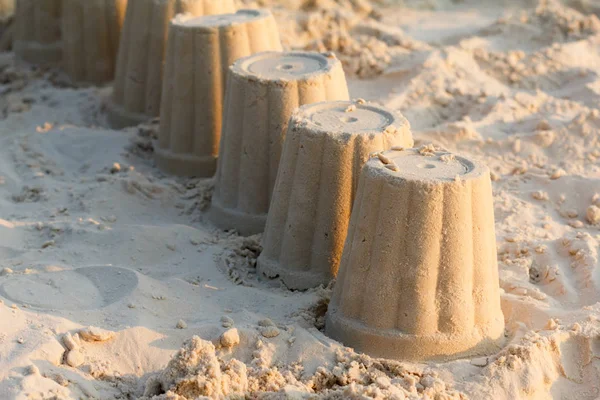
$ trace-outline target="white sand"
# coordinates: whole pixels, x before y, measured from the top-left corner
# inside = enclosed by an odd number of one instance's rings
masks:
[[[107,89],[70,89],[57,73],[36,73],[12,67],[12,55],[0,55],[0,299],[0,399],[124,399],[158,395],[172,386],[181,396],[220,396],[252,390],[251,398],[350,398],[597,399],[600,395],[600,229],[596,207],[600,207],[600,20],[592,13],[600,11],[591,0],[566,0],[574,9],[553,0],[464,0],[405,0],[373,13],[358,0],[294,1],[276,11],[286,43],[313,48],[328,46],[337,49],[349,75],[372,77],[366,81],[350,77],[351,94],[401,111],[410,120],[417,144],[432,143],[486,162],[493,172],[502,305],[508,328],[509,346],[493,356],[433,365],[419,365],[373,359],[356,353],[325,337],[321,331],[327,289],[296,293],[258,281],[253,271],[259,237],[244,239],[218,232],[204,223],[201,211],[210,195],[211,181],[167,178],[153,167],[147,143],[154,127],[120,132],[107,129],[101,109]],[[314,7],[295,12],[301,3],[314,3]],[[92,325],[115,333],[84,330]],[[195,336],[169,365],[172,355]],[[172,393],[159,398],[184,399]]]

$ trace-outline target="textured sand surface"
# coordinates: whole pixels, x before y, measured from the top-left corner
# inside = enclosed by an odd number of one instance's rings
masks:
[[[102,109],[108,90],[68,88],[57,72],[15,68],[13,54],[0,55],[0,352],[0,399],[129,399],[134,398],[181,399],[251,392],[250,398],[287,398],[502,399],[596,399],[600,394],[600,263],[599,248],[600,168],[600,22],[595,1],[481,0],[477,1],[413,0],[383,4],[353,0],[294,1],[274,9],[284,44],[295,48],[334,49],[344,64],[353,98],[363,98],[401,112],[410,122],[417,146],[431,143],[490,165],[493,181],[501,304],[508,334],[506,347],[491,356],[433,364],[418,364],[369,358],[341,346],[322,332],[330,288],[297,293],[258,279],[254,270],[261,236],[242,238],[210,229],[202,211],[210,201],[212,181],[166,177],[153,166],[152,139],[156,137],[156,124],[119,132],[108,129]]]

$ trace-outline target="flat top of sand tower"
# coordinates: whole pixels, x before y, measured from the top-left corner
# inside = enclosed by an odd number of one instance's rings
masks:
[[[320,75],[331,70],[340,61],[331,53],[325,53],[298,51],[291,51],[287,52],[264,52],[240,59],[231,67],[238,75],[250,77],[264,81],[294,81],[305,80],[311,77]]]
[[[361,101],[337,101],[333,102],[325,102],[306,105],[300,108],[294,116],[296,120],[306,124],[306,126],[315,130],[328,133],[363,134],[381,133],[387,131],[391,132],[396,129],[409,129],[408,121],[400,114],[384,108]]]
[[[173,21],[173,23],[185,28],[196,29],[202,30],[204,28],[210,30],[221,27],[245,23],[251,21],[257,20],[271,15],[270,11],[262,9],[242,9],[234,13],[224,14],[219,14],[200,16],[192,16],[188,14],[182,14],[177,16]]]
[[[448,182],[475,179],[488,172],[488,168],[483,164],[477,162],[445,151],[437,151],[429,145],[415,149],[395,150],[391,150],[380,154],[372,158],[369,162],[369,167],[374,168],[382,173],[397,177],[406,179],[436,182]]]

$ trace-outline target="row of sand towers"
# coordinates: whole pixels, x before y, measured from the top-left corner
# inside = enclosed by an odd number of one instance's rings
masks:
[[[247,235],[263,232],[263,248],[256,267],[263,276],[280,279],[290,289],[305,290],[337,279],[326,322],[326,334],[373,356],[412,360],[439,360],[492,352],[501,345],[505,333],[499,295],[492,193],[489,170],[477,162],[426,146],[415,149],[409,123],[401,114],[360,100],[350,101],[345,76],[340,61],[331,53],[283,51],[275,21],[268,9],[236,10],[231,0],[61,0],[17,0],[15,50],[18,57],[30,62],[60,64],[74,81],[99,84],[115,80],[108,108],[108,119],[115,129],[135,125],[160,115],[160,133],[155,149],[156,164],[167,173],[183,176],[212,177],[216,172],[216,188],[208,216],[215,225]]]

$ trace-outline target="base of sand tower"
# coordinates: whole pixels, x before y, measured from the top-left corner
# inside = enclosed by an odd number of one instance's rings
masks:
[[[495,331],[482,332],[476,329],[469,335],[455,335],[439,333],[432,335],[416,335],[406,334],[396,329],[374,329],[354,320],[349,319],[342,316],[334,310],[330,310],[327,315],[326,322],[326,334],[330,337],[343,343],[352,343],[355,350],[366,353],[373,357],[419,362],[424,361],[447,361],[464,358],[494,354],[502,348],[505,342],[504,331],[504,321],[491,325]]]
[[[126,110],[121,106],[109,100],[106,106],[107,115],[107,119],[109,124],[111,128],[116,129],[122,129],[128,127],[136,126],[140,124],[148,121],[154,118],[145,114],[133,113]]]
[[[217,158],[213,156],[199,157],[188,154],[178,154],[162,148],[157,144],[154,145],[154,152],[156,165],[162,170],[170,174],[179,176],[200,177],[211,177],[216,173]]]
[[[258,215],[249,214],[222,206],[218,200],[214,196],[208,214],[209,220],[217,227],[222,230],[230,230],[235,229],[241,236],[248,236],[257,234],[263,232],[266,224],[267,216],[266,214]]]
[[[17,60],[33,64],[49,66],[60,66],[62,59],[62,45],[60,42],[51,44],[43,45],[35,42],[23,41],[14,41],[13,46],[13,50],[17,56]]]
[[[293,282],[293,289],[302,291],[317,287],[332,279],[329,274],[315,274],[315,270],[305,271],[292,270],[284,267],[283,268],[280,262],[264,258],[259,258],[257,261],[257,270],[268,278],[272,279],[279,278],[287,287],[286,282]]]

